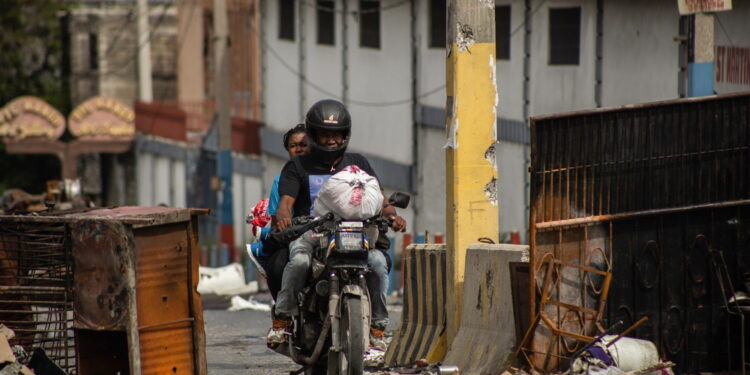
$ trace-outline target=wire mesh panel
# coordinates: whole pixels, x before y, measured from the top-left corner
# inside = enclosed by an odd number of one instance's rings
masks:
[[[16,335],[11,341],[11,345],[21,345],[28,353],[37,348],[43,348],[50,359],[71,375],[77,373],[75,359],[75,342],[72,327],[73,318],[72,301],[72,265],[70,249],[66,244],[66,225],[59,223],[0,221],[0,322],[12,329]]]

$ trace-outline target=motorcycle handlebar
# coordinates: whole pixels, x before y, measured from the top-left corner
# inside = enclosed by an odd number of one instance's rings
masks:
[[[316,228],[324,223],[333,219],[334,215],[330,212],[322,216],[315,218],[310,221],[305,220],[311,217],[304,217],[304,219],[295,219],[298,223],[288,227],[281,231],[274,231],[270,233],[271,238],[280,244],[287,244],[301,236],[304,233],[309,230]]]

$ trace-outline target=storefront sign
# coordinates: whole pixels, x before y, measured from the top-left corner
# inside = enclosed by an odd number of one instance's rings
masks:
[[[679,14],[684,15],[702,12],[711,12],[731,10],[732,8],[732,0],[678,0]]]
[[[14,99],[0,110],[0,138],[19,140],[30,138],[58,139],[63,133],[65,129],[65,120],[61,113],[39,98],[29,96],[25,96]]]
[[[135,115],[133,110],[123,104],[119,101],[111,98],[96,97],[88,100],[80,105],[73,111],[69,117],[68,126],[69,130],[72,134],[80,139],[88,139],[105,140],[109,139],[116,140],[132,139],[135,133]]]

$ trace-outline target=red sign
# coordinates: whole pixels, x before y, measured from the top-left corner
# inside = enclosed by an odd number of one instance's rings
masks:
[[[37,97],[25,96],[14,99],[0,110],[0,138],[19,140],[29,138],[33,138],[58,139],[63,133],[65,129],[65,120],[61,113],[47,103]]]
[[[711,12],[731,10],[732,8],[732,0],[678,0],[679,13],[683,15],[704,12]]]
[[[74,135],[80,139],[113,140],[127,140],[132,139],[135,133],[135,115],[132,109],[126,106],[116,99],[100,97],[94,97],[81,104],[70,114],[68,124],[69,131]]]

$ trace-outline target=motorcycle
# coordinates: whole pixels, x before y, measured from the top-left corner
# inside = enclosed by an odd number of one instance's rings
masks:
[[[364,355],[369,345],[370,311],[370,300],[365,277],[368,271],[368,251],[375,245],[379,231],[386,232],[389,227],[389,219],[379,216],[361,221],[338,220],[331,212],[319,217],[300,216],[293,220],[293,225],[281,231],[269,234],[279,243],[287,244],[308,231],[313,231],[315,237],[319,238],[320,246],[316,246],[313,251],[312,268],[305,286],[298,296],[299,314],[293,318],[294,327],[288,341],[276,347],[274,351],[288,356],[303,367],[291,374],[359,375],[363,373]],[[410,199],[409,194],[395,193],[389,197],[389,204],[403,209],[407,207]]]

